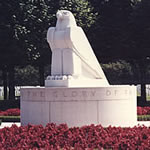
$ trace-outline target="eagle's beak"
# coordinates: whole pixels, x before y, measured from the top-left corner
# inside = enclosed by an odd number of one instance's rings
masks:
[[[58,10],[56,14],[57,19],[61,19],[62,18],[62,14],[60,10]]]

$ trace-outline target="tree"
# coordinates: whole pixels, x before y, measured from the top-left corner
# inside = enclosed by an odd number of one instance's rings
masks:
[[[130,63],[127,62],[123,60],[115,60],[117,61],[113,61],[105,64],[102,64],[102,67],[106,74],[107,74],[107,78],[111,84],[125,84],[129,83],[127,84],[132,84],[133,80],[133,71],[131,66]]]
[[[20,7],[22,15],[22,17],[18,22],[18,26],[20,27],[16,29],[16,35],[18,40],[21,41],[24,46],[25,50],[26,48],[26,53],[28,60],[28,64],[33,64],[31,65],[39,66],[40,70],[42,71],[41,76],[43,76],[43,69],[45,64],[49,62],[50,53],[49,52],[48,46],[46,42],[46,31],[50,22],[50,18],[52,21],[52,15],[49,15],[48,12],[49,7],[48,6],[45,2],[44,0],[29,0],[25,1],[21,1],[20,3]],[[44,76],[42,81],[41,79],[40,81],[40,85],[43,85],[44,83]]]
[[[135,75],[138,75],[137,69],[139,73],[139,77],[137,76],[136,82],[140,77],[139,84],[140,82],[142,87],[141,90],[143,100],[146,100],[146,92],[145,88],[146,78],[146,70],[149,63],[149,56],[150,54],[149,49],[150,29],[149,31],[150,25],[149,27],[150,21],[149,22],[150,12],[150,2],[147,0],[124,0],[120,1],[116,0],[90,0],[98,14],[98,19],[93,29],[93,35],[92,39],[94,48],[98,57],[101,60],[106,62],[111,61],[114,59],[123,59],[128,61],[132,66]]]
[[[150,49],[150,41],[149,43],[150,35],[150,19],[149,21],[150,15],[150,1],[148,0],[143,0],[139,2],[138,2],[136,6],[135,5],[134,10],[130,18],[130,30],[131,36],[130,45],[134,59],[136,60],[136,63],[140,73],[141,91],[142,100],[146,102],[146,87],[145,85],[147,81],[146,80],[146,72],[148,65],[149,67]]]
[[[28,66],[22,67],[19,66],[15,68],[15,82],[17,86],[35,86],[39,84],[39,73],[38,68],[30,65],[26,65]]]
[[[110,60],[118,58],[119,59],[127,58],[127,57],[131,55],[125,51],[128,49],[128,45],[127,41],[129,34],[128,27],[129,29],[129,17],[132,11],[132,6],[133,4],[131,0],[124,0],[120,1],[116,0],[93,0],[95,1],[91,1],[95,8],[95,9],[98,13],[98,19],[94,25],[93,28],[93,45],[94,48],[98,57],[101,57],[101,59]]]
[[[8,71],[9,85],[9,99],[13,99],[15,98],[14,79],[14,69],[15,65],[22,64],[26,61],[26,54],[22,46],[21,41],[18,40],[16,36],[16,29],[19,29],[18,21],[21,17],[21,10],[19,6],[19,1],[12,2],[11,0],[7,0],[5,1],[1,1],[0,4],[0,20],[1,18],[0,27],[0,60],[1,68],[3,71],[3,79],[5,95],[4,98],[8,97],[7,96],[6,94],[7,84],[7,80],[6,76]]]

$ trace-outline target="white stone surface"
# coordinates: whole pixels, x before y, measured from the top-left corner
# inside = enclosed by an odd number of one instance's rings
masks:
[[[71,102],[51,102],[51,120],[49,121],[59,124],[63,123],[67,123],[67,125],[72,126],[82,126],[87,124],[91,124],[91,123],[95,124],[99,123],[97,121],[97,103],[95,103],[91,101],[73,101]],[[90,117],[93,116],[95,117]]]
[[[40,124],[45,125],[49,122],[49,103],[47,102],[38,102],[40,101],[36,102],[30,101],[30,103],[27,101],[23,101],[22,104],[23,107],[21,107],[21,119],[22,125],[27,125],[26,122],[30,123],[29,122],[36,124]],[[23,116],[25,117],[22,117]]]
[[[21,122],[23,126],[29,123],[34,124],[41,124],[45,125],[50,122],[58,124],[63,123],[67,123],[69,127],[86,125],[93,124],[101,124],[105,127],[110,126],[108,125],[127,127],[137,125],[137,117],[136,90],[136,86],[108,86],[110,87],[76,88],[55,87],[35,88],[27,88],[21,89]]]
[[[138,121],[137,124],[139,126],[144,126],[142,125],[149,127],[150,127],[150,121]]]
[[[2,122],[1,126],[0,124],[0,129],[4,128],[5,127],[10,127],[14,124],[18,126],[19,128],[21,125],[21,124],[17,122],[18,123],[14,122],[8,122],[10,123],[6,122]]]
[[[45,80],[45,86],[48,87],[100,87],[101,85],[106,86],[108,86],[108,82],[106,80],[98,79],[67,79],[65,80]]]
[[[47,87],[52,85],[56,87],[60,85],[66,87],[66,85],[69,87],[78,87],[76,86],[78,83],[80,88],[81,87],[80,79],[77,78],[88,79],[94,79],[103,80],[101,81],[96,81],[100,83],[99,87],[100,86],[104,86],[109,84],[100,65],[90,45],[82,28],[77,26],[76,23],[75,19],[73,15],[70,11],[65,10],[61,10],[57,12],[56,17],[57,15],[57,20],[56,27],[50,27],[47,34],[47,40],[49,44],[52,51],[52,58],[51,73],[52,77],[47,78],[45,82]],[[71,75],[69,76],[76,80],[77,81],[74,82],[70,81],[69,80],[66,84],[66,81],[56,81],[57,79],[56,75],[57,76],[65,76]],[[92,82],[86,82],[86,84],[81,86],[83,87],[93,87],[93,86]],[[77,83],[74,85],[75,82]],[[81,83],[84,84],[85,82]]]
[[[0,125],[0,129],[2,129],[6,127],[10,127],[14,124],[18,126],[19,128],[21,125],[21,123],[20,122],[14,123],[16,122],[8,122],[10,123],[6,122],[4,122]],[[143,126],[150,127],[150,121],[138,121],[136,126]],[[130,127],[132,127],[131,125]]]

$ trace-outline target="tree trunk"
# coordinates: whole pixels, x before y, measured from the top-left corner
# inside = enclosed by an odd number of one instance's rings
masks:
[[[146,79],[145,81],[146,75],[146,62],[144,62],[143,59],[139,65],[140,69],[141,86],[141,98],[143,103],[146,103],[147,102],[146,97]]]
[[[40,82],[40,86],[44,86],[44,66],[42,65],[39,66],[39,70]]]
[[[9,72],[8,76],[9,80],[9,100],[15,100],[15,88],[14,77],[15,71],[14,70],[14,66],[9,66],[9,71],[7,72]]]
[[[142,102],[145,103],[147,102],[146,97],[146,84],[144,83],[142,84],[141,85],[141,94]]]
[[[6,66],[4,66],[2,72],[3,83],[4,95],[4,100],[7,100],[8,97],[7,92],[7,85],[8,87],[7,82],[7,71]]]

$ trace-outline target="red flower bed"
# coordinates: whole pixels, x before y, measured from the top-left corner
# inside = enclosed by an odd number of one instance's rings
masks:
[[[72,128],[68,128],[66,124],[62,124],[58,126],[54,124],[47,124],[46,128],[38,124],[37,126],[31,125],[18,127],[15,125],[9,128],[6,128],[0,129],[0,149],[3,150],[13,150],[20,149],[24,150],[29,149],[39,149],[50,150],[48,149],[55,150],[69,150],[71,149],[80,150],[84,149],[89,150],[96,149],[100,150],[107,149],[119,149],[123,150],[130,149],[138,149],[143,150],[147,149],[148,150],[150,146],[150,128],[144,126],[140,127],[141,126],[130,128],[112,127],[104,128],[100,125],[94,126],[96,125],[84,126],[80,128],[76,127]]]
[[[20,116],[20,109],[16,108],[14,109],[9,109],[5,111],[0,111],[0,116]]]
[[[137,107],[137,114],[140,115],[150,115],[150,107]]]

